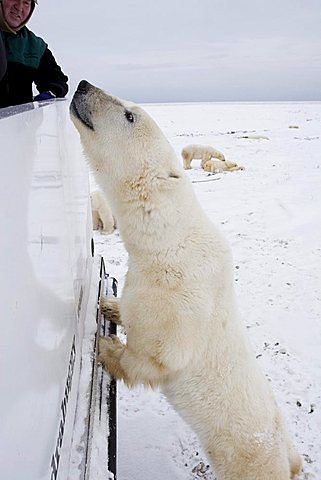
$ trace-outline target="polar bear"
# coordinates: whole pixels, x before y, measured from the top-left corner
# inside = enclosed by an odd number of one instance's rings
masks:
[[[92,216],[93,229],[97,230],[101,229],[103,232],[108,234],[113,232],[115,229],[115,220],[110,209],[108,204],[104,196],[101,191],[95,190],[90,193],[91,204]]]
[[[213,173],[221,173],[224,171],[231,171],[244,170],[244,167],[240,166],[239,166],[234,162],[223,161],[218,159],[210,159],[205,162],[202,166],[203,169],[208,172]]]
[[[159,128],[143,109],[136,105],[119,99],[106,93],[83,80],[75,93],[70,107],[71,117],[80,134],[82,144],[97,183],[104,192],[116,217],[119,230],[128,253],[128,269],[121,299],[103,299],[102,308],[107,318],[124,326],[127,333],[127,344],[121,343],[117,337],[101,338],[99,344],[99,360],[115,378],[124,380],[129,387],[139,384],[153,387],[160,386],[171,404],[196,432],[219,480],[293,480],[300,469],[300,458],[291,443],[268,382],[259,370],[238,312],[233,285],[233,272],[230,248],[221,233],[209,220],[198,203],[191,184],[170,145]]]
[[[185,169],[191,169],[191,163],[193,159],[201,160],[201,166],[203,167],[204,163],[208,161],[212,158],[216,158],[222,161],[225,161],[225,156],[219,151],[208,145],[192,144],[183,148],[181,154],[183,158],[183,164]]]

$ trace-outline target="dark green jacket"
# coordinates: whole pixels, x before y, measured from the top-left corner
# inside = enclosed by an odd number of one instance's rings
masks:
[[[6,55],[5,48],[3,40],[1,30],[0,33],[0,81],[1,81],[6,71],[7,67]]]
[[[38,37],[26,27],[23,27],[17,34],[2,32],[7,55],[7,71],[4,77],[0,83],[0,108],[31,102],[33,101],[32,85],[34,82],[39,92],[50,91],[54,93],[56,97],[63,97],[68,93],[67,77],[63,73],[46,44],[40,37]]]

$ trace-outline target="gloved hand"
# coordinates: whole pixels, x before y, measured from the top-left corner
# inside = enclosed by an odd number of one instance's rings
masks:
[[[54,98],[55,98],[55,96],[52,92],[48,91],[46,91],[39,94],[34,97],[34,101],[38,101],[38,102],[46,100],[50,100]]]

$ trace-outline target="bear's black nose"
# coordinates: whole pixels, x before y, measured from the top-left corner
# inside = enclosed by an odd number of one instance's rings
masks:
[[[80,93],[84,94],[88,92],[93,86],[88,82],[85,80],[83,80],[78,84],[77,91]]]

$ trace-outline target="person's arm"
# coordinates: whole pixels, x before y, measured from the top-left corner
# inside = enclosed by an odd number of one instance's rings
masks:
[[[60,67],[57,63],[53,55],[47,47],[41,59],[36,75],[35,79],[35,83],[37,88],[40,93],[47,92],[52,92],[54,96],[62,98],[67,94],[68,90],[68,86],[67,84],[68,78],[62,71]]]
[[[6,51],[4,43],[1,32],[0,33],[0,81],[1,81],[5,73],[7,68]]]

